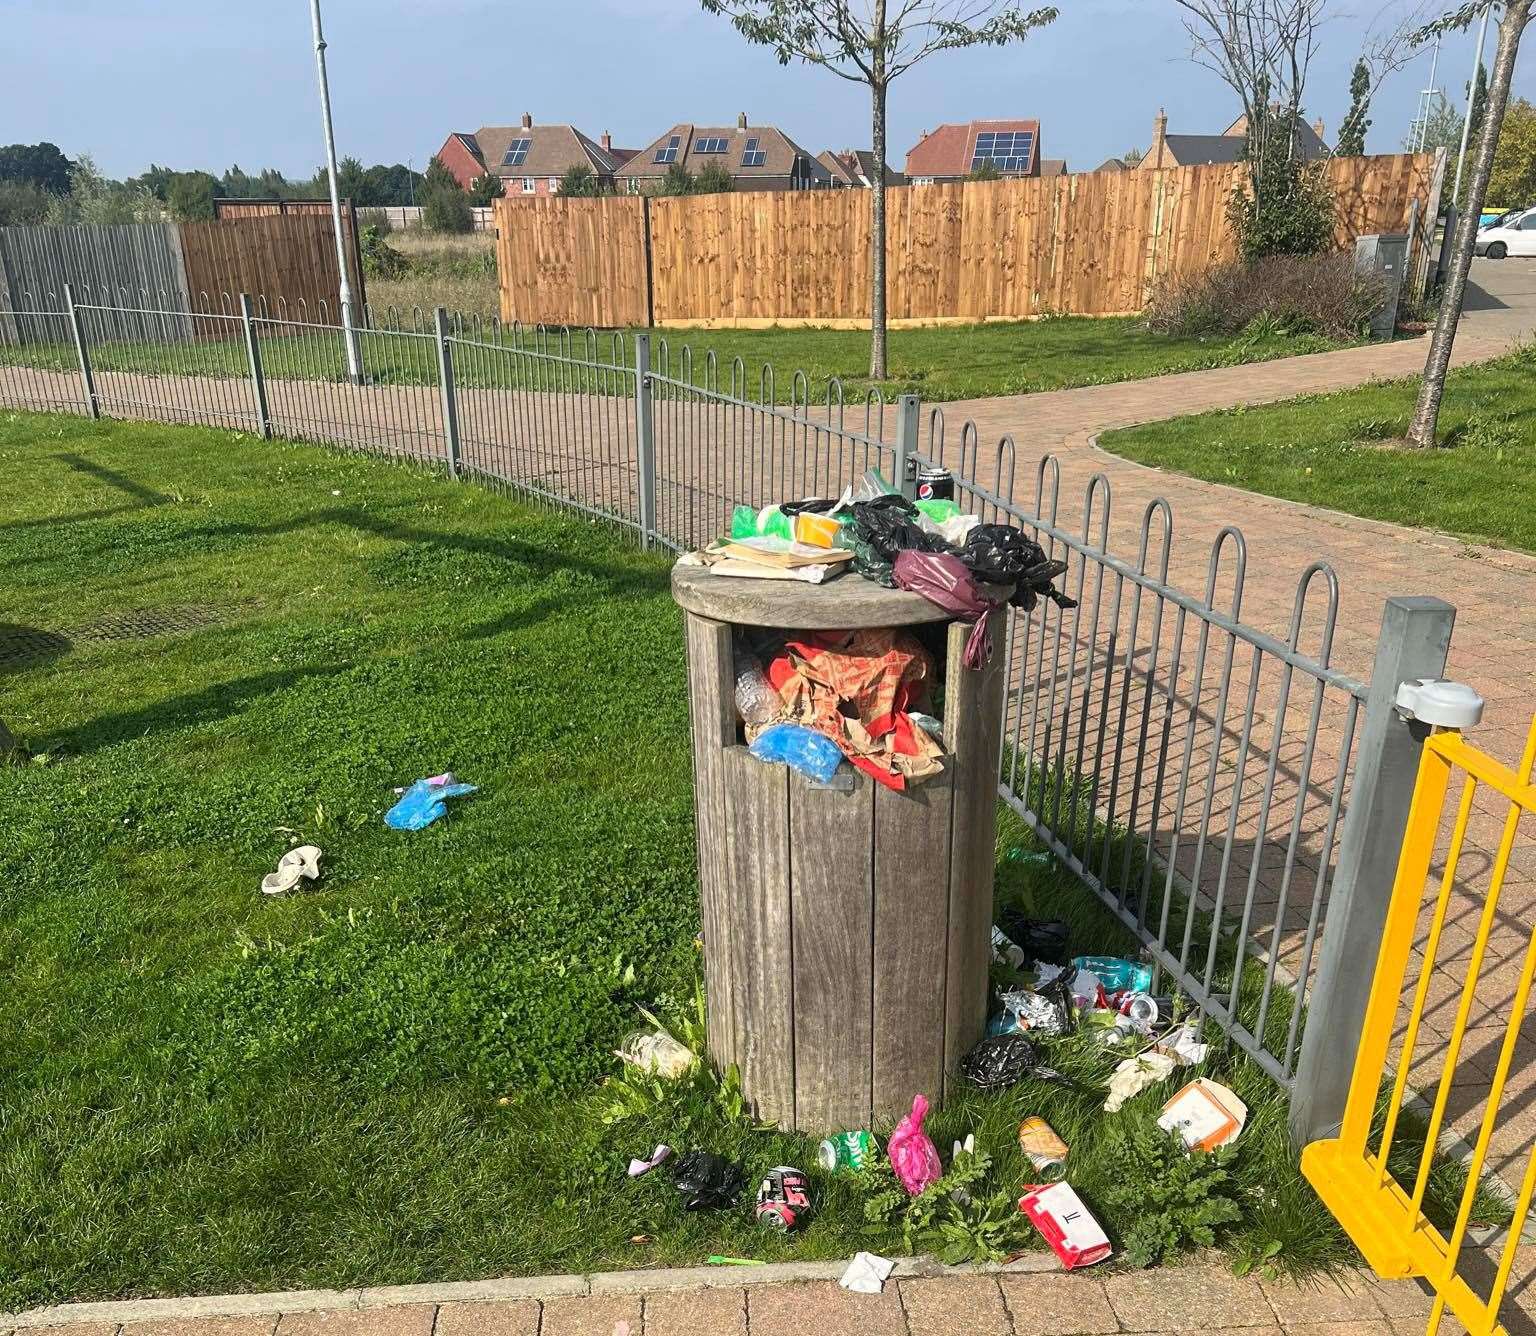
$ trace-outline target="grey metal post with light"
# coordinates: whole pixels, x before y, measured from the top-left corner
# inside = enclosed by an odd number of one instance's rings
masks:
[[[1365,705],[1365,719],[1336,868],[1329,896],[1320,960],[1310,998],[1289,1115],[1292,1138],[1298,1146],[1336,1134],[1342,1118],[1394,881],[1424,739],[1430,726],[1463,722],[1463,703],[1456,692],[1446,697],[1454,708],[1450,715],[1435,711],[1440,698],[1424,691],[1426,680],[1440,680],[1446,664],[1455,616],[1453,605],[1434,597],[1402,596],[1387,599]]]
[[[1490,0],[1483,9],[1478,35],[1472,77],[1468,87],[1468,101],[1464,116],[1453,189],[1453,204],[1460,208],[1460,193],[1469,138],[1471,118],[1476,94],[1478,77],[1483,65],[1483,55],[1488,24],[1494,1]]]
[[[311,0],[311,12],[322,114],[334,236],[339,274],[339,294],[349,377],[354,384],[362,383],[363,375],[358,337],[353,322],[352,296],[341,215],[337,168],[325,56],[326,43],[323,37],[319,0]]]

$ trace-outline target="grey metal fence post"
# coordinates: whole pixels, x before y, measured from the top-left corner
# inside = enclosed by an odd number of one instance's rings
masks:
[[[85,404],[90,417],[96,420],[101,416],[83,329],[72,293],[71,285],[66,283],[62,288],[78,359]]]
[[[252,385],[253,405],[259,433],[265,439],[271,439],[272,432],[260,353],[253,315],[253,307],[249,294],[242,292],[239,296],[241,315]]]
[[[1454,607],[1440,598],[1402,595],[1387,599],[1366,701],[1349,802],[1327,909],[1320,958],[1308,1005],[1304,1035],[1291,1100],[1289,1127],[1297,1147],[1336,1133],[1342,1118],[1390,899],[1426,727],[1406,722],[1395,710],[1394,697],[1404,680],[1443,677],[1455,615]]]
[[[447,340],[448,320],[447,309],[439,305],[435,310],[435,331],[441,395],[441,409],[449,475],[456,479],[459,475],[460,442],[453,379],[452,356]]]
[[[637,457],[639,520],[643,546],[649,547],[656,535],[656,500],[657,484],[652,393],[650,381],[650,335],[640,331],[635,336],[635,422]]]
[[[894,486],[909,498],[915,497],[915,461],[913,457],[918,449],[919,417],[920,411],[918,395],[904,394],[899,397],[896,431],[894,468],[896,476],[891,481]]]

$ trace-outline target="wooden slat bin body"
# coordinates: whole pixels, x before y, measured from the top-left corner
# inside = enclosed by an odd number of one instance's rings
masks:
[[[721,1069],[735,1062],[756,1115],[808,1133],[887,1125],[907,1111],[918,1092],[938,1104],[960,1058],[983,1036],[986,1014],[1003,682],[1000,653],[980,672],[961,665],[968,625],[948,623],[945,641],[944,773],[899,793],[857,772],[851,793],[820,788],[783,766],[758,762],[741,742],[733,696],[732,628],[740,625],[805,630],[944,624],[949,616],[919,596],[884,589],[849,575],[826,586],[728,579],[680,566],[673,575],[674,597],[685,608],[710,1056]]]

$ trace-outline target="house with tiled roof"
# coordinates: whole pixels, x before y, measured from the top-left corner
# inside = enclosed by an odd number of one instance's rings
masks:
[[[637,194],[658,183],[675,163],[696,174],[709,164],[722,167],[731,174],[735,191],[781,191],[831,187],[831,174],[823,163],[776,127],[750,125],[744,112],[733,126],[720,127],[691,123],[677,123],[619,167],[614,174],[617,190]]]
[[[943,124],[924,134],[906,156],[905,177],[913,185],[963,180],[987,164],[1003,176],[1037,176],[1041,174],[1040,129],[1038,119],[1021,120],[977,120],[961,124]]]
[[[1238,162],[1242,157],[1247,130],[1247,115],[1240,116],[1219,135],[1168,134],[1166,112],[1160,109],[1154,121],[1152,144],[1136,166],[1143,169]],[[1321,118],[1309,125],[1303,121],[1299,129],[1298,143],[1303,161],[1313,161],[1330,155],[1332,151],[1323,139],[1324,123]]]
[[[500,176],[506,196],[553,194],[564,172],[575,166],[588,166],[603,185],[612,186],[615,172],[635,151],[614,148],[607,132],[597,142],[570,125],[535,125],[530,114],[525,113],[517,126],[484,126],[472,134],[461,132],[450,133],[437,155],[466,190],[475,180],[490,173]]]
[[[832,188],[867,188],[871,186],[875,175],[875,156],[872,151],[845,149],[839,152],[829,149],[818,155],[818,160],[828,171]],[[906,179],[887,165],[884,171],[885,184],[889,186],[904,184]]]

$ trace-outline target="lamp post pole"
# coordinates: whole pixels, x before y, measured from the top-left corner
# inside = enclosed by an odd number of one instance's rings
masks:
[[[1453,190],[1453,204],[1459,207],[1465,159],[1469,138],[1471,117],[1475,100],[1479,76],[1481,72],[1487,27],[1494,0],[1490,0],[1484,7],[1479,28],[1472,78],[1469,86],[1468,99],[1458,153],[1457,167]]]
[[[353,318],[353,301],[341,215],[336,156],[325,57],[326,43],[323,37],[319,0],[311,0],[311,11],[323,124],[334,236],[339,274],[339,295],[349,377],[354,384],[362,383],[363,377],[359,345]]]

